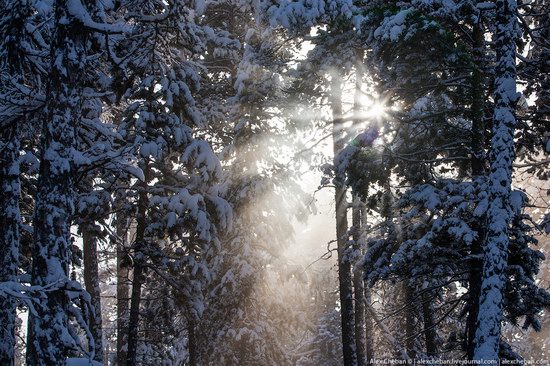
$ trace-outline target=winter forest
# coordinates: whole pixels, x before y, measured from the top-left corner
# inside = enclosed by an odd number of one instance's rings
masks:
[[[550,0],[1,0],[0,15],[0,366],[138,366],[315,366],[520,364],[548,365],[550,355],[550,267],[544,256],[550,251],[550,55]]]

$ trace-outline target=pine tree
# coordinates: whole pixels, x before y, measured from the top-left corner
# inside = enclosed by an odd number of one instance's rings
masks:
[[[487,210],[487,180],[483,177],[485,165],[484,151],[489,145],[486,139],[484,111],[490,105],[485,77],[491,71],[479,67],[479,60],[488,59],[492,54],[484,43],[482,30],[492,13],[480,15],[484,8],[465,2],[458,8],[449,8],[433,3],[400,4],[394,7],[382,4],[372,4],[364,30],[371,32],[372,51],[367,59],[372,65],[373,74],[382,90],[392,90],[386,100],[399,105],[399,112],[390,112],[385,132],[393,138],[390,149],[348,147],[348,179],[356,192],[367,192],[364,187],[380,181],[381,165],[394,171],[402,182],[413,187],[392,191],[401,197],[397,208],[402,209],[397,242],[391,237],[373,237],[366,258],[366,270],[370,279],[383,278],[389,280],[394,276],[427,280],[429,291],[417,288],[419,298],[427,296],[441,300],[442,309],[449,309],[436,324],[446,322],[460,324],[463,314],[469,314],[466,324],[465,347],[472,358],[475,327],[477,290],[474,285],[481,282],[480,272],[476,273],[480,248],[484,237],[483,219]],[[468,273],[468,297],[456,298],[438,295],[440,286],[452,285],[453,276],[461,281],[466,280],[460,274]],[[530,252],[529,257],[533,259],[538,255],[528,247],[524,239],[510,235],[513,242],[519,244],[510,247],[509,256],[516,258],[524,251]],[[446,258],[468,257],[466,266],[437,273],[439,264],[452,265]],[[521,309],[522,314],[539,311],[546,295],[528,295],[524,292],[518,297],[527,296],[535,305],[532,310]],[[523,301],[516,297],[514,301],[506,302],[506,320],[515,323],[515,306]],[[506,279],[508,289],[531,282],[526,277],[519,280],[508,272]],[[401,205],[421,197],[426,206],[416,209],[406,208]],[[425,214],[440,204],[457,209],[442,211],[433,218]],[[433,347],[434,335],[425,331],[426,354]],[[427,331],[433,321],[422,315],[418,307],[415,317],[424,321],[424,327]],[[440,246],[444,252],[424,257],[433,245]],[[442,200],[433,188],[446,186],[449,190]],[[375,209],[378,194],[363,193]],[[528,230],[518,222],[512,226],[509,233]],[[533,261],[523,267],[526,272],[533,273],[537,271]],[[467,202],[479,202],[475,211],[465,210]],[[418,54],[418,42],[427,42],[424,54]],[[451,164],[458,169],[453,175],[443,163]],[[456,19],[462,19],[468,27],[457,28]],[[461,310],[460,303],[466,303],[461,313],[448,307],[455,305]],[[525,217],[517,207],[516,216],[521,222]],[[516,291],[511,290],[504,295],[510,299]],[[431,37],[426,37],[426,32],[438,31]],[[442,278],[449,278],[450,282],[446,285]],[[464,32],[470,32],[470,37],[464,38]],[[457,198],[466,194],[472,198]],[[426,58],[426,53],[437,52]],[[452,175],[457,181],[447,180]],[[444,238],[448,233],[455,238]]]
[[[30,228],[33,205],[31,195],[34,189],[33,176],[36,172],[38,163],[33,153],[33,143],[37,141],[35,135],[45,92],[44,74],[47,67],[47,61],[38,56],[47,51],[47,42],[49,31],[48,10],[34,11],[33,4],[27,1],[3,2],[0,8],[0,33],[3,41],[0,47],[0,118],[2,129],[0,166],[2,187],[0,220],[4,226],[1,244],[2,252],[6,254],[3,258],[0,282],[4,282],[12,289],[8,297],[4,291],[1,301],[6,301],[1,305],[2,328],[0,362],[10,365],[14,362],[16,294],[23,289],[19,286],[18,273],[27,271],[30,236]],[[38,23],[44,25],[37,28]]]
[[[57,364],[60,360],[64,360],[74,343],[68,331],[68,302],[66,290],[71,286],[68,276],[69,272],[71,234],[70,229],[72,217],[74,212],[73,155],[76,149],[76,126],[81,117],[81,106],[83,99],[82,76],[86,67],[86,41],[88,32],[69,9],[68,4],[62,1],[57,1],[54,6],[55,12],[55,27],[50,52],[51,64],[43,131],[40,170],[34,222],[34,249],[32,271],[32,283],[37,286],[53,286],[30,319],[27,361],[28,365],[40,365]]]
[[[123,2],[120,10],[134,20],[132,33],[116,44],[118,78],[116,94],[123,100],[125,107],[118,131],[134,154],[133,158],[142,174],[137,181],[130,181],[130,188],[121,198],[128,201],[119,205],[129,212],[127,219],[135,222],[135,237],[129,249],[132,260],[133,275],[128,324],[128,342],[127,365],[148,362],[149,354],[141,346],[140,328],[142,324],[141,310],[146,306],[148,293],[143,290],[145,284],[159,276],[169,283],[177,293],[183,291],[186,297],[185,307],[180,308],[191,322],[199,319],[204,309],[203,290],[212,275],[205,262],[218,251],[218,231],[229,226],[230,210],[226,202],[220,198],[217,183],[221,178],[221,167],[209,144],[194,131],[206,128],[206,124],[194,99],[199,90],[202,70],[199,55],[205,49],[210,32],[194,22],[194,9],[184,2],[178,1],[166,5],[158,1]]]
[[[51,259],[43,253],[33,253],[33,281],[43,282],[48,280],[49,264],[57,265],[60,288],[52,304],[41,306],[43,311],[59,311],[61,307],[86,333],[88,340],[88,350],[85,349],[74,328],[61,315],[55,320],[70,326],[57,332],[63,343],[57,345],[61,353],[65,353],[72,347],[71,353],[82,352],[92,354],[95,359],[102,360],[100,301],[98,283],[90,278],[90,271],[95,265],[86,258],[86,284],[92,295],[91,301],[71,275],[71,282],[67,277],[70,264],[80,265],[79,250],[71,241],[70,226],[76,223],[89,231],[94,219],[105,220],[105,192],[93,191],[90,174],[95,174],[98,167],[124,168],[125,163],[113,158],[113,130],[101,120],[102,104],[98,96],[105,92],[105,72],[98,57],[105,49],[98,40],[105,35],[123,31],[119,24],[109,24],[105,15],[108,5],[77,2],[66,4],[55,4],[51,10],[58,18],[41,15],[53,22],[43,22],[38,28],[42,33],[33,34],[33,41],[43,49],[49,49],[49,53],[43,51],[50,64],[30,70],[38,79],[42,71],[56,76],[49,79],[47,96],[53,97],[44,106],[43,117],[56,119],[45,123],[40,134],[42,142],[42,159],[33,225],[35,232],[35,245],[59,245]],[[59,208],[64,212],[60,217],[65,223],[52,222],[51,205],[57,201],[65,201]],[[40,341],[29,344],[28,362],[41,362],[40,350],[35,349]],[[29,334],[29,340],[42,337],[41,332],[35,333],[35,325],[31,316]],[[58,120],[67,106],[73,115],[63,115],[71,120],[63,125]],[[57,243],[49,243],[52,234],[56,231],[64,239]],[[36,14],[42,14],[50,8],[37,5]],[[70,24],[57,25],[57,21],[70,17]],[[50,177],[48,172],[52,169],[59,177]],[[68,34],[76,30],[80,32],[79,36]],[[96,231],[97,237],[104,236],[103,231]],[[49,154],[52,147],[59,153]],[[74,52],[78,52],[80,58],[74,59]],[[66,48],[64,44],[75,37]],[[72,84],[69,91],[66,87],[67,83]],[[42,227],[45,221],[50,227]],[[61,159],[56,159],[56,154],[61,155]],[[55,191],[61,192],[56,198]]]
[[[20,140],[20,124],[25,123],[20,111],[15,113],[15,118],[8,114],[14,112],[6,97],[7,91],[22,83],[25,59],[19,47],[27,19],[28,5],[17,3],[11,4],[3,3],[0,8],[0,33],[4,41],[0,47],[0,67],[3,71],[0,77],[3,95],[0,103],[2,128],[0,143],[0,179],[1,185],[0,202],[0,221],[3,231],[0,241],[0,246],[3,256],[0,266],[0,283],[17,282],[19,258],[20,226],[20,216],[19,201],[20,197],[19,162]],[[15,359],[15,345],[16,299],[3,292],[0,296],[0,323],[4,325],[0,329],[0,363],[10,366],[14,365]]]
[[[495,39],[496,57],[494,95],[493,134],[491,148],[491,164],[488,189],[487,237],[484,244],[483,280],[482,280],[474,359],[498,362],[499,356],[502,314],[504,305],[503,294],[505,290],[509,240],[509,225],[513,216],[514,204],[511,200],[512,165],[514,160],[514,132],[516,123],[515,110],[518,95],[516,91],[517,76],[516,71],[516,1],[498,1],[496,3],[496,32]]]

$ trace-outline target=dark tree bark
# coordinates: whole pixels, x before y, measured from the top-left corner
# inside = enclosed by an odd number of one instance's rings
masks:
[[[347,201],[346,196],[347,190],[345,184],[344,177],[336,175],[335,180],[336,226],[336,236],[338,252],[338,268],[339,288],[341,307],[341,320],[344,366],[353,366],[357,365],[357,358],[355,350],[355,338],[353,293],[351,267],[349,256],[348,239]],[[333,74],[331,85],[331,104],[333,119],[332,133],[333,141],[333,150],[335,158],[345,145],[345,138],[342,114],[342,85],[339,76]]]
[[[34,242],[32,270],[32,284],[39,286],[53,286],[52,290],[45,293],[45,297],[36,308],[36,315],[31,314],[29,322],[27,357],[27,365],[57,365],[68,355],[67,332],[67,322],[68,298],[65,290],[68,279],[70,256],[71,235],[70,230],[74,207],[73,163],[72,157],[76,144],[76,132],[77,124],[81,119],[82,91],[82,77],[87,64],[86,51],[86,29],[69,14],[66,1],[58,0],[55,3],[55,28],[51,48],[51,66],[42,134],[41,159],[34,219]]]
[[[415,330],[415,308],[413,303],[414,299],[414,290],[412,286],[406,280],[403,286],[404,295],[405,317],[405,345],[408,356],[413,359],[416,357],[415,340],[414,336]]]
[[[137,351],[141,301],[141,291],[144,280],[145,253],[143,253],[145,246],[145,231],[147,224],[148,195],[147,191],[149,175],[147,158],[142,165],[142,169],[144,173],[144,182],[140,184],[140,188],[137,206],[136,231],[135,241],[133,246],[134,250],[132,288],[130,304],[128,327],[128,342],[127,365],[133,366],[137,365]]]
[[[194,321],[190,320],[188,323],[188,342],[189,362],[189,366],[198,366],[198,355],[196,331],[196,326]]]
[[[473,177],[485,174],[485,153],[484,149],[485,137],[484,104],[484,85],[481,67],[484,63],[485,56],[484,47],[484,35],[480,19],[474,26],[473,31],[472,38],[474,42],[473,47],[473,57],[475,61],[475,65],[472,71],[471,83],[472,87],[472,103],[471,108],[472,130],[472,144],[471,167]]]
[[[19,231],[20,217],[19,202],[20,192],[19,169],[19,140],[17,124],[14,123],[0,131],[0,243],[0,282],[16,282],[19,259],[19,249],[20,235]],[[16,310],[17,302],[15,297],[0,292],[0,365],[12,366],[15,361],[15,346],[16,342],[15,331]]]
[[[367,358],[365,341],[366,343],[365,315],[364,292],[363,271],[355,267],[353,275],[353,282],[355,302],[354,301],[355,309],[355,335],[357,358],[357,362],[358,366],[365,366]],[[360,204],[359,199],[355,198],[355,203],[352,210],[353,248],[356,252],[362,254],[360,243],[360,230],[362,219],[362,211],[359,206]]]
[[[365,307],[366,312],[365,323],[365,338],[366,354],[367,364],[375,364],[374,335],[374,323],[370,314]],[[366,304],[371,304],[372,300],[371,299],[371,293],[369,287],[365,285],[364,290],[364,297]]]
[[[355,315],[354,319],[355,323],[355,336],[357,359],[358,366],[364,366],[367,360],[366,349],[365,309],[364,298],[364,291],[363,272],[362,268],[355,267],[353,271],[353,279]],[[353,107],[355,128],[358,132],[363,117],[361,116],[362,108],[361,102],[363,99],[362,85],[363,73],[363,57],[364,53],[362,49],[356,50],[355,71],[355,86],[354,105]],[[358,257],[363,256],[360,240],[361,240],[361,227],[364,221],[363,218],[365,212],[362,208],[362,203],[359,197],[354,195],[353,199],[352,219],[353,250]]]
[[[127,360],[128,320],[129,306],[129,268],[130,264],[128,258],[127,250],[128,226],[125,218],[117,217],[117,235],[119,240],[117,242],[117,319],[116,323],[117,329],[117,345],[116,360],[118,366],[126,366]]]
[[[431,294],[425,292],[422,296],[422,311],[424,326],[424,335],[425,339],[426,351],[427,356],[432,357],[437,357],[436,331],[433,316],[433,310],[431,304]]]
[[[91,314],[89,324],[91,333],[94,339],[94,348],[95,352],[94,359],[99,362],[103,362],[102,322],[101,299],[101,292],[99,282],[98,260],[97,243],[97,239],[93,232],[84,225],[82,229],[84,265],[84,281],[85,287],[91,298],[91,303],[93,307],[93,314]]]

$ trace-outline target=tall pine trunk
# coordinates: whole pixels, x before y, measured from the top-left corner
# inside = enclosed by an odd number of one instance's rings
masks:
[[[403,284],[404,299],[405,325],[405,345],[408,356],[413,359],[416,357],[415,338],[414,339],[415,327],[415,317],[414,294],[414,289],[409,282],[410,281],[405,281]]]
[[[149,172],[147,157],[142,165],[144,174],[144,181],[140,186],[137,208],[136,229],[136,235],[134,245],[134,255],[132,289],[130,304],[128,327],[128,341],[127,366],[133,366],[137,365],[137,353],[139,324],[141,301],[141,292],[144,279],[144,274],[145,254],[143,250],[145,246],[145,231],[147,223],[147,216],[148,198],[147,191]]]
[[[366,353],[367,364],[375,364],[374,338],[374,323],[370,314],[367,310],[365,305],[365,339]],[[372,304],[371,296],[371,292],[369,286],[364,286],[364,301],[368,304]]]
[[[353,273],[353,282],[355,302],[354,301],[355,309],[355,335],[356,347],[358,366],[362,366],[366,365],[367,356],[366,355],[366,343],[365,315],[364,292],[363,271],[356,267]],[[362,217],[361,203],[357,197],[355,197],[352,212],[353,242],[353,248],[360,256],[362,253],[360,243],[360,229],[362,221]]]
[[[471,108],[472,130],[472,148],[471,163],[472,177],[474,178],[485,174],[485,164],[484,143],[485,137],[483,80],[481,70],[479,65],[484,65],[483,60],[484,56],[483,47],[484,40],[480,19],[473,28],[473,58],[476,61],[472,72],[472,103]],[[481,290],[482,272],[482,261],[480,257],[482,253],[482,246],[485,235],[484,219],[482,223],[476,227],[478,235],[471,245],[471,252],[468,294],[468,314],[466,326],[466,348],[468,360],[472,360],[475,346],[475,339],[476,325],[479,312],[479,302]]]
[[[0,244],[0,282],[16,282],[19,259],[19,249],[20,235],[19,231],[20,217],[19,203],[20,193],[19,168],[19,141],[17,119],[12,125],[0,131]],[[15,298],[7,294],[0,293],[0,365],[12,366],[15,361],[15,346],[16,342],[15,331],[16,310],[17,302]]]
[[[198,366],[198,351],[197,346],[196,327],[194,319],[193,320],[188,321],[188,344],[189,362],[189,366]]]
[[[357,365],[357,358],[355,348],[355,338],[353,292],[352,281],[351,264],[349,258],[348,238],[347,201],[346,196],[347,190],[345,184],[344,178],[337,173],[335,180],[336,228],[336,236],[338,252],[338,268],[339,290],[341,309],[341,317],[342,339],[344,366],[353,366]],[[342,82],[336,73],[332,76],[331,87],[331,104],[333,119],[332,132],[334,157],[345,147],[345,140],[344,125],[342,117]]]
[[[127,360],[128,320],[129,280],[129,263],[127,256],[126,248],[128,235],[128,226],[125,219],[120,214],[117,218],[117,247],[117,318],[116,322],[117,330],[117,339],[116,362],[117,366],[126,366]]]
[[[434,311],[431,305],[431,293],[424,292],[422,299],[422,311],[424,327],[424,333],[426,349],[426,355],[430,357],[436,357],[437,355],[436,333],[435,324],[433,316]]]
[[[508,227],[513,215],[510,202],[513,162],[515,157],[514,146],[514,132],[516,124],[515,107],[518,97],[516,90],[516,4],[515,0],[496,0],[496,38],[494,42],[496,53],[493,129],[491,148],[491,169],[489,177],[489,207],[487,213],[487,237],[484,249],[484,261],[479,310],[476,333],[474,356],[474,360],[488,360],[498,363],[499,349],[503,308],[503,295],[506,283],[507,256],[509,240]]]
[[[86,290],[90,295],[94,313],[90,317],[90,331],[94,339],[94,348],[95,352],[94,359],[99,362],[103,362],[102,322],[101,299],[101,292],[99,282],[98,257],[97,246],[97,239],[93,232],[84,225],[82,229],[84,265],[84,281]]]
[[[76,147],[76,128],[81,118],[82,90],[81,79],[86,69],[86,32],[81,23],[76,21],[68,12],[66,0],[56,0],[55,5],[55,27],[51,48],[51,66],[42,134],[40,170],[35,204],[34,227],[34,242],[32,270],[32,284],[38,286],[53,286],[53,290],[47,291],[41,301],[40,306],[36,306],[36,315],[30,314],[27,355],[27,365],[57,365],[66,358],[71,337],[67,331],[68,319],[67,315],[68,299],[65,289],[70,264],[71,222],[74,210],[73,162],[72,156]]]
[[[363,272],[362,268],[354,266],[353,275],[353,279],[355,315],[354,319],[355,323],[355,336],[357,359],[358,366],[364,366],[367,360],[366,351],[365,307],[364,298],[364,289]],[[358,131],[363,117],[361,116],[363,95],[362,89],[363,75],[363,49],[356,50],[355,71],[355,89],[353,110],[355,131]],[[361,240],[361,227],[364,221],[364,217],[365,211],[362,207],[362,202],[358,196],[354,195],[352,199],[353,204],[352,211],[352,221],[353,251],[358,258],[363,256],[360,240]]]

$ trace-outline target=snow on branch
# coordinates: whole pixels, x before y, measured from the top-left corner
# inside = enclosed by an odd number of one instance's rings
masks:
[[[80,21],[85,26],[96,31],[104,33],[112,33],[110,34],[127,32],[130,30],[128,25],[124,24],[115,24],[99,23],[93,20],[88,12],[80,0],[67,0],[67,9],[70,15],[71,15]]]

